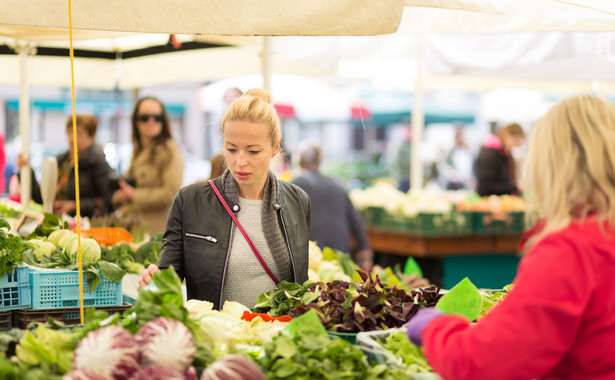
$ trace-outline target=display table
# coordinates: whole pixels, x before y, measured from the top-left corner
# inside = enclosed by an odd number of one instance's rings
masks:
[[[441,257],[471,254],[517,254],[521,235],[505,236],[474,235],[464,236],[441,236],[427,237],[415,236],[398,231],[375,228],[368,228],[368,233],[372,250],[378,252],[396,254],[404,256],[423,257]]]
[[[371,248],[375,252],[422,258],[440,258],[442,262],[443,288],[450,288],[466,276],[479,288],[499,288],[511,283],[514,278],[519,260],[518,249],[521,235],[502,236],[488,235],[446,236],[436,236],[432,237],[416,236],[397,230],[390,230],[372,227],[368,229]]]

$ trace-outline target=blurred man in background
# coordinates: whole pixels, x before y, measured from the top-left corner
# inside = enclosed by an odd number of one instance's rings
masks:
[[[320,148],[310,144],[298,147],[299,164],[302,170],[301,174],[291,182],[300,187],[307,192],[311,200],[311,219],[310,240],[315,241],[320,248],[329,247],[351,254],[352,258],[362,269],[367,271],[371,269],[373,260],[373,253],[369,245],[368,237],[360,217],[351,202],[344,188],[339,185],[334,179],[322,175],[318,170],[322,159]],[[351,252],[351,240],[356,241],[356,250]]]

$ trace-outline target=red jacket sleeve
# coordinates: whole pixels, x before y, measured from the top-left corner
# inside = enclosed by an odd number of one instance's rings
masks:
[[[573,344],[582,319],[582,315],[591,296],[590,284],[592,280],[591,267],[582,253],[577,250],[573,243],[561,235],[544,238],[521,262],[513,290],[500,304],[495,307],[476,324],[471,325],[461,317],[451,316],[437,318],[425,328],[422,334],[425,355],[432,367],[446,379],[525,379],[540,378],[554,368]]]

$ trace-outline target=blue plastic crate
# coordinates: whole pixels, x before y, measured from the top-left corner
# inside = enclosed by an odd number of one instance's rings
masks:
[[[22,265],[17,267],[15,271],[10,274],[6,275],[0,279],[0,310],[19,309],[31,308],[31,297],[30,284],[27,266]]]
[[[80,302],[79,287],[79,278],[78,271],[42,271],[30,270],[30,280],[32,292],[32,309],[68,308],[73,307],[78,307]],[[113,282],[106,279],[101,275],[101,281],[96,291],[92,291],[84,277],[83,288],[83,293],[84,307],[99,306],[113,306],[122,305],[123,301],[122,292],[122,282]]]

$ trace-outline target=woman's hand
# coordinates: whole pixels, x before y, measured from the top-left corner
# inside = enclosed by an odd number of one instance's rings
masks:
[[[139,290],[144,286],[150,282],[153,274],[160,271],[160,269],[154,264],[150,264],[143,272],[140,280],[139,281],[137,285],[137,290]]]
[[[115,192],[113,196],[113,202],[121,204],[126,203],[131,201],[135,190],[135,188],[124,181],[120,179],[119,183],[120,189]]]
[[[67,200],[56,200],[54,203],[54,214],[57,215],[69,214],[76,211],[76,203],[75,201]]]
[[[409,338],[414,344],[418,346],[422,346],[422,342],[421,335],[425,327],[434,319],[440,316],[444,315],[444,313],[434,307],[426,307],[419,309],[416,313],[409,321],[406,325],[407,329],[407,334]]]
[[[432,286],[427,278],[420,278],[418,274],[414,273],[409,275],[404,275],[404,276],[403,280],[405,284],[412,288],[424,288]]]
[[[29,156],[24,155],[23,153],[19,153],[17,160],[17,167],[21,168],[29,165]]]
[[[369,273],[373,266],[373,251],[370,249],[365,249],[357,251],[356,256],[357,263],[361,268],[364,271]]]

